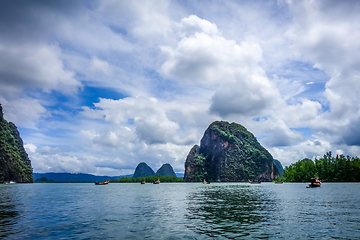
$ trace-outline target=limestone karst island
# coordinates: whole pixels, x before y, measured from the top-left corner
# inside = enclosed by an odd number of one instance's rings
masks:
[[[212,123],[206,130],[199,146],[195,145],[190,151],[186,159],[184,179],[185,182],[197,182],[205,180],[220,182],[241,182],[250,180],[261,181],[271,181],[283,171],[281,165],[278,161],[274,160],[270,153],[263,147],[260,144],[251,132],[241,125],[236,123],[230,123],[223,121],[218,121]]]

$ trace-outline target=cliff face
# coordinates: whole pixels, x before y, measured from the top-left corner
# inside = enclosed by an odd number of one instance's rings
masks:
[[[155,174],[155,172],[145,163],[143,162],[139,164],[138,165],[135,170],[133,177],[135,178],[142,177],[154,176]]]
[[[26,183],[33,182],[33,174],[30,160],[23,146],[23,142],[18,131],[16,126],[12,122],[9,123],[3,118],[2,107],[0,104],[0,183],[8,182],[13,181],[19,183]]]
[[[275,159],[274,160],[274,173],[280,177],[281,178],[283,178],[284,174],[284,170],[282,165],[280,161]]]
[[[231,123],[221,121],[212,123],[205,132],[201,142],[200,147],[196,145],[192,148],[187,157],[185,164],[184,182],[190,182],[203,181],[203,179],[222,182],[257,180],[264,181],[271,181],[274,177],[274,172],[273,159],[270,153],[264,148],[260,144],[256,139],[253,134],[248,131],[241,124]]]

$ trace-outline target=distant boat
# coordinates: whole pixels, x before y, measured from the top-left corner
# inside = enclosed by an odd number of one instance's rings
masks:
[[[278,181],[280,182],[275,182],[275,184],[283,184],[283,181]]]
[[[145,180],[141,182],[141,184],[145,184]]]
[[[111,180],[107,180],[103,182],[99,182],[95,181],[95,183],[94,181],[95,185],[105,185],[109,183],[110,181]]]
[[[210,184],[210,180],[208,183],[204,178],[204,180],[203,184]]]
[[[322,181],[317,179],[319,178],[313,179],[315,178],[311,178],[311,182],[306,188],[320,187],[322,183],[320,182]]]
[[[9,182],[4,182],[4,184],[15,184],[17,182],[11,181]]]
[[[153,184],[159,184],[160,182],[159,177],[157,181],[153,180]]]
[[[262,182],[260,181],[252,181],[248,180],[250,184],[260,184]]]

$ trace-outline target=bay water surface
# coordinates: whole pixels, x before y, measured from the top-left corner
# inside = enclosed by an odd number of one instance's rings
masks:
[[[0,185],[0,238],[9,239],[360,239],[360,183],[323,183],[321,188],[306,189],[307,183],[286,183],[282,184],[266,183],[257,184],[241,183],[213,183],[206,185],[199,183],[161,183],[157,185],[152,184],[112,183],[100,186],[88,183],[40,183],[38,184],[16,184]]]

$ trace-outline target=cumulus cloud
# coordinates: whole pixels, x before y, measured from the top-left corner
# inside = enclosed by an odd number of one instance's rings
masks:
[[[24,147],[27,151],[29,151],[33,153],[36,152],[37,146],[34,145],[34,144],[28,143],[30,144],[25,144]]]
[[[216,90],[212,98],[212,103],[210,107],[210,112],[225,117],[231,114],[255,114],[271,106],[281,99],[278,91],[266,76],[265,71],[258,65],[262,58],[262,49],[257,43],[244,41],[239,44],[232,40],[225,39],[218,30],[216,25],[192,15],[192,16],[182,19],[180,26],[181,30],[180,32],[182,37],[175,47],[166,46],[161,48],[167,58],[161,67],[161,72],[164,77],[188,84],[199,84],[206,87],[210,87]]]
[[[169,119],[167,114],[173,110],[176,110],[176,106],[171,103],[161,101],[154,98],[148,98],[138,96],[140,97],[130,97],[118,100],[102,99],[97,103],[95,105],[98,109],[83,108],[84,112],[83,111],[84,116],[96,118],[99,116],[104,116],[105,121],[109,122],[118,129],[121,128],[125,131],[131,132],[132,127],[140,140],[150,144],[166,143],[173,140],[178,143],[182,142],[186,143],[187,141],[180,138],[177,133],[180,127],[179,123]],[[95,136],[89,132],[87,135]],[[182,115],[180,111],[176,113]],[[115,135],[113,139],[115,142]]]
[[[8,85],[23,88],[38,88],[48,93],[54,90],[70,93],[76,91],[82,84],[74,78],[74,73],[65,69],[62,61],[60,58],[61,51],[57,46],[41,45],[19,45],[5,46],[0,44],[0,81],[2,85]]]
[[[4,118],[8,121],[15,123],[19,127],[29,128],[33,128],[33,129],[37,128],[36,124],[38,120],[42,115],[46,113],[46,109],[40,104],[39,100],[30,98],[17,98],[18,95],[16,95],[12,91],[6,93],[0,97],[0,102],[3,106]],[[10,98],[3,97],[8,94],[14,94]],[[0,89],[0,94],[4,93]]]
[[[277,147],[290,146],[296,143],[302,142],[304,139],[302,133],[292,130],[290,130],[286,123],[282,120],[278,119],[268,119],[264,125],[267,125],[265,132],[265,134],[270,134],[270,136],[265,138],[262,142],[265,146],[270,147]]]

